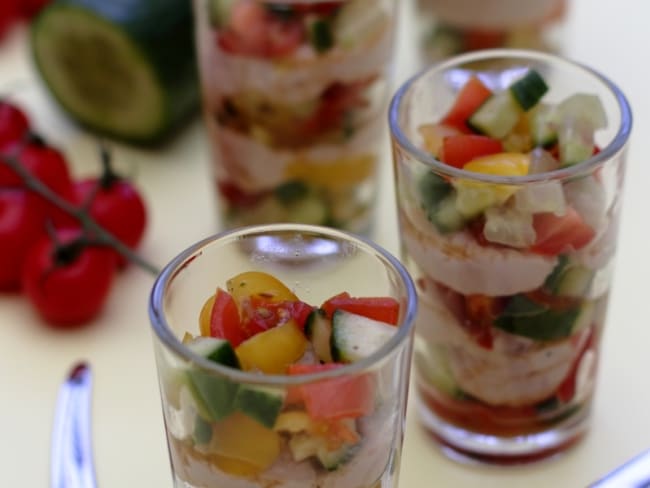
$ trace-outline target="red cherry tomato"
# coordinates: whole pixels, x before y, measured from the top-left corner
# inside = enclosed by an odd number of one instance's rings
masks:
[[[37,136],[33,136],[24,146],[20,147],[18,142],[7,146],[4,150],[5,154],[10,154],[16,157],[22,165],[27,170],[55,193],[66,200],[73,202],[72,182],[67,161],[61,152],[47,144]],[[46,207],[48,216],[58,228],[75,224],[75,220],[57,207],[47,201]],[[6,165],[0,164],[0,186],[17,187],[25,187],[24,183],[18,174]]]
[[[80,205],[87,201],[92,195],[92,200],[89,207],[90,214],[97,223],[112,234],[130,248],[136,248],[143,237],[147,222],[147,212],[143,199],[135,186],[125,179],[110,177],[109,181],[93,178],[78,182],[74,184],[75,201]],[[119,254],[118,263],[121,268],[126,265],[126,259]]]
[[[287,300],[278,302],[269,301],[263,297],[257,296],[252,296],[241,303],[241,313],[242,317],[241,326],[249,337],[256,334],[285,323],[292,319],[301,330],[304,329],[307,318],[313,309],[312,306],[300,301],[291,301]]]
[[[22,139],[26,134],[29,129],[29,120],[23,111],[14,104],[4,101],[0,101],[0,151],[8,144],[16,142]]]
[[[104,247],[70,245],[80,236],[78,231],[70,229],[56,231],[56,237],[60,245],[49,236],[42,238],[30,248],[23,264],[21,277],[23,292],[45,320],[53,326],[64,327],[77,326],[86,323],[98,315],[106,301],[116,272],[115,254],[109,249]]]
[[[238,345],[249,337],[241,327],[241,323],[237,306],[232,296],[227,292],[218,287],[216,294],[210,317],[210,335],[214,337],[227,339],[233,347],[237,347]]]
[[[397,324],[399,309],[399,303],[391,297],[351,297],[346,291],[325,301],[321,307],[325,312],[327,317],[331,318],[333,313],[336,309],[340,309],[393,325]]]
[[[21,267],[28,249],[35,241],[45,233],[45,216],[43,205],[33,194],[22,189],[7,188],[0,190],[0,290],[9,291],[16,291],[20,286],[20,279]]]
[[[18,0],[0,0],[0,41],[14,24],[18,17],[19,9]]]

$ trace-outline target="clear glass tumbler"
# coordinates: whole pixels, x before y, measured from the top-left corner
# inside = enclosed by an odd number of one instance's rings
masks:
[[[175,487],[186,487],[373,488],[397,486],[403,436],[416,305],[415,285],[398,260],[371,242],[331,228],[294,224],[274,224],[248,227],[210,237],[182,252],[167,265],[157,280],[151,294],[150,309],[166,433]],[[197,333],[203,304],[232,277],[247,271],[269,273],[283,283],[305,303],[317,305],[345,290],[353,297],[386,297],[399,304],[395,327],[383,325],[392,332],[374,346],[362,328],[356,340],[368,354],[344,364],[312,364],[314,354],[321,354],[315,338],[317,324],[306,325],[304,332],[311,342],[295,365],[268,375],[255,368],[242,370],[215,363],[214,355],[199,355],[196,348],[188,347],[188,336]],[[296,346],[296,332],[272,346],[269,334],[255,345],[265,345],[261,361],[266,361]],[[234,349],[241,362],[254,343],[248,340]],[[333,324],[332,341],[338,333]],[[262,320],[268,316],[258,309]],[[354,347],[348,354],[360,352]]]
[[[590,68],[550,54],[515,50],[488,50],[459,56],[430,67],[401,86],[390,106],[398,213],[403,257],[418,287],[419,304],[414,355],[421,422],[452,453],[494,463],[525,462],[560,452],[580,438],[587,427],[613,269],[624,175],[626,147],[631,129],[631,110],[622,92],[606,78]],[[513,93],[532,81],[538,87],[546,85],[547,90],[533,108],[523,110]],[[469,86],[480,87],[474,94],[487,90],[488,99],[472,109]],[[469,150],[488,154],[467,157]],[[476,148],[480,141],[495,149]]]
[[[417,0],[416,5],[421,58],[423,62],[433,62],[466,52],[484,49],[503,48],[531,49],[552,52],[557,52],[561,49],[563,33],[569,0]]]
[[[223,227],[283,222],[325,225],[364,234],[371,231],[377,188],[378,167],[387,138],[385,122],[396,21],[395,10],[396,0],[345,0],[323,1],[301,0],[193,0],[204,115],[210,147],[215,189]]]

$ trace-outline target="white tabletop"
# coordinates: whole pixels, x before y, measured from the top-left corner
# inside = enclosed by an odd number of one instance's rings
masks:
[[[521,467],[503,468],[460,465],[445,458],[419,427],[411,401],[401,472],[401,487],[582,487],[650,445],[650,390],[647,375],[650,365],[650,321],[645,314],[650,299],[645,278],[650,276],[648,198],[650,183],[650,108],[648,59],[650,4],[647,0],[571,0],[564,53],[605,73],[622,88],[630,100],[635,117],[631,143],[616,275],[605,336],[591,431],[582,443],[558,459]],[[47,329],[23,297],[0,295],[0,466],[4,487],[47,487],[49,478],[49,454],[53,407],[60,382],[75,359],[89,359],[95,377],[93,430],[98,480],[103,488],[163,487],[171,484],[146,304],[153,278],[133,265],[119,276],[102,316],[86,328],[67,333]],[[114,157],[133,166],[135,179],[147,199],[151,221],[140,253],[160,266],[188,244],[217,230],[205,136],[199,120],[163,149],[146,151],[117,145]],[[76,128],[48,98],[33,71],[24,28],[18,28],[0,46],[0,94],[11,90],[17,100],[26,107],[37,129],[66,152],[76,177],[97,173],[97,158],[93,139]],[[396,253],[398,248],[388,152],[384,168],[376,241]],[[402,10],[396,72],[400,82],[415,70],[411,1],[399,0]]]

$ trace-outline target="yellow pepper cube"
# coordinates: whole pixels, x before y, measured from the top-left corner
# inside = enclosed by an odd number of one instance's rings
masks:
[[[233,297],[239,307],[244,299],[249,297],[256,296],[263,297],[271,302],[292,301],[298,301],[297,297],[288,287],[275,277],[267,273],[256,271],[247,271],[236,276],[227,281],[227,287],[228,291]]]
[[[287,366],[293,363],[302,357],[307,347],[308,342],[304,335],[293,320],[289,320],[288,322],[255,335],[240,344],[235,351],[242,367],[245,371],[252,370],[258,370],[267,374],[281,374],[285,373]]]

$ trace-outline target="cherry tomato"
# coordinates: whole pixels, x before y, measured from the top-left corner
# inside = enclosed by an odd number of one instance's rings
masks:
[[[118,177],[111,173],[110,177],[93,178],[74,183],[74,198],[79,206],[91,198],[89,209],[90,214],[98,224],[108,231],[130,248],[136,248],[142,239],[147,223],[147,211],[143,200],[139,192],[134,185],[125,179]],[[127,264],[126,258],[118,254],[118,266],[123,267]]]
[[[22,110],[12,103],[0,100],[0,149],[2,149],[7,145],[21,140],[27,133],[29,129],[29,122],[28,118]]]
[[[399,303],[391,297],[351,297],[346,291],[325,301],[321,307],[325,312],[328,318],[331,318],[333,313],[336,309],[340,309],[393,325],[397,324],[399,309]]]
[[[0,39],[2,39],[8,31],[14,24],[18,17],[19,9],[18,0],[0,0]]]
[[[234,348],[238,345],[249,337],[242,328],[237,306],[232,296],[227,292],[220,288],[218,288],[216,293],[214,302],[210,316],[209,330],[212,337],[224,338],[228,340]]]
[[[116,262],[114,253],[108,248],[102,247],[79,245],[79,231],[71,229],[64,229],[56,232],[56,241],[50,236],[43,237],[29,249],[22,267],[22,286],[24,293],[45,320],[54,326],[65,327],[77,326],[88,322],[100,312],[106,301],[116,272]]]
[[[307,318],[313,309],[313,307],[301,301],[297,300],[273,301],[260,296],[251,296],[241,302],[241,312],[242,316],[241,327],[249,336],[256,334],[285,323],[292,319],[301,330],[304,329]]]
[[[33,17],[48,4],[49,4],[51,0],[19,0],[20,10],[20,14],[29,20]]]
[[[72,181],[67,161],[61,152],[45,143],[40,137],[33,135],[22,148],[18,142],[7,146],[3,152],[14,155],[27,170],[55,193],[61,197],[71,202],[73,201]],[[58,228],[75,224],[74,219],[57,207],[48,202],[46,203],[47,215]],[[19,175],[3,163],[0,167],[0,186],[19,187],[25,186]]]
[[[20,276],[22,264],[29,246],[45,233],[45,213],[42,203],[32,194],[22,189],[14,188],[0,189],[0,290],[9,291],[16,291],[20,286]]]

